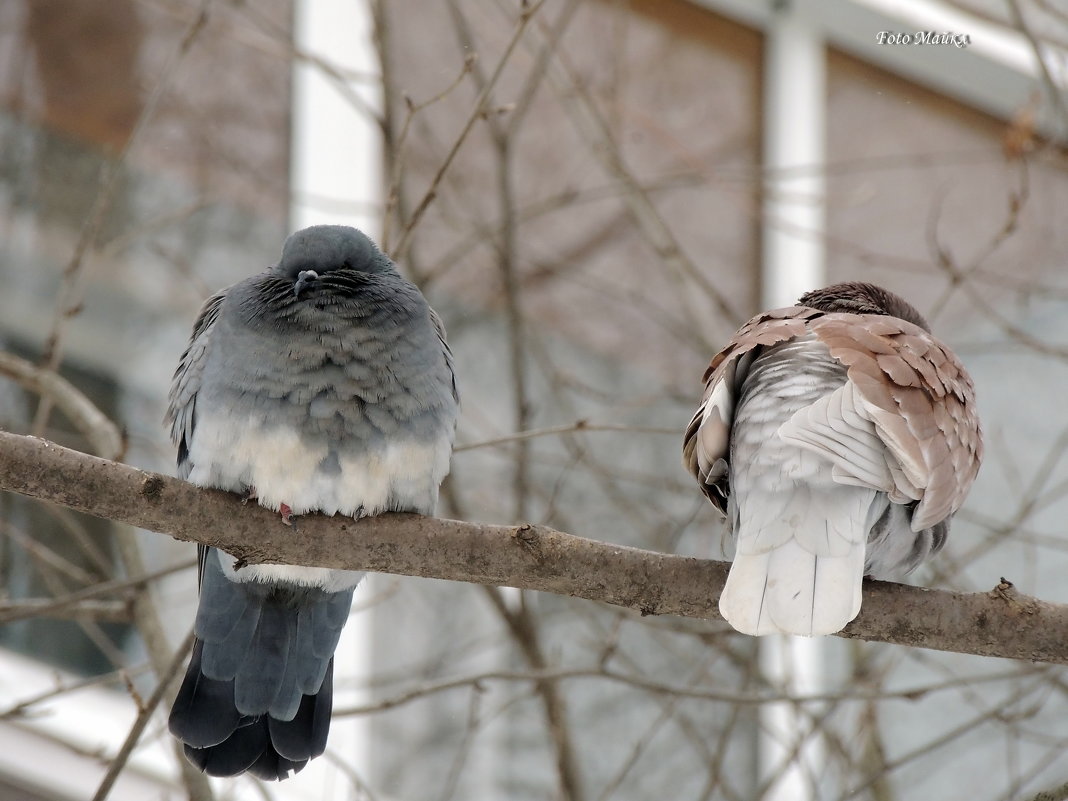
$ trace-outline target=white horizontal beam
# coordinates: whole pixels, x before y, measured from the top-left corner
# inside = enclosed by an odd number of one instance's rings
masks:
[[[1019,31],[980,19],[933,0],[795,0],[796,12],[807,17],[831,46],[903,78],[1003,120],[1010,120],[1041,86],[1039,66],[1031,45]],[[693,0],[697,5],[750,27],[766,31],[775,10],[787,0]],[[967,35],[971,42],[966,46],[923,44],[880,44],[878,34],[883,31],[911,34],[927,30]],[[1037,129],[1044,134],[1056,134],[1059,125],[1047,103],[1038,113]],[[1054,75],[1064,89],[1065,75]]]

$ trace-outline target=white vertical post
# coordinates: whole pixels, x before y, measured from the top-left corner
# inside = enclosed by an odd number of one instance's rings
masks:
[[[826,91],[824,43],[815,26],[804,14],[800,0],[781,0],[772,16],[765,34],[763,243],[761,284],[763,309],[793,305],[802,293],[825,284],[825,127]],[[779,703],[762,706],[760,719],[759,758],[761,782],[772,782],[763,801],[810,801],[816,798],[823,754],[822,739],[810,733],[807,718],[794,704]],[[822,641],[798,637],[766,637],[759,642],[760,669],[771,687],[795,695],[819,692],[824,658]]]
[[[763,233],[762,287],[764,307],[791,306],[803,292],[823,285],[825,274],[825,128],[826,88],[824,43],[813,24],[805,18],[797,1],[782,3],[771,19],[765,37]]]
[[[381,129],[371,115],[382,113],[382,95],[377,52],[374,45],[371,0],[295,0],[294,42],[299,54],[307,57],[294,63],[290,166],[290,224],[293,230],[314,224],[331,223],[355,225],[377,241],[381,228],[383,180]]]
[[[376,241],[381,233],[382,185],[382,146],[380,129],[370,114],[382,112],[381,81],[370,78],[380,73],[373,37],[373,18],[370,0],[295,0],[294,43],[299,53],[309,58],[294,63],[290,166],[290,226],[292,231],[314,224],[346,224],[358,227]],[[363,704],[369,700],[366,682],[372,672],[373,606],[351,616],[344,630],[335,655],[334,707]],[[341,758],[362,779],[368,779],[372,762],[370,722],[367,718],[333,719],[327,748]],[[288,781],[301,788],[301,797],[341,801],[362,797],[347,778],[324,757],[310,763],[300,775]],[[366,577],[356,592],[356,603],[373,596],[372,576]]]

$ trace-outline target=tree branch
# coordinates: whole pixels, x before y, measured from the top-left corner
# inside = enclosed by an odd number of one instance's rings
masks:
[[[0,617],[12,614],[25,618],[44,616],[51,616],[67,619],[89,619],[101,622],[130,622],[131,616],[129,605],[121,601],[89,600],[73,603],[57,608],[53,598],[39,599],[33,598],[10,603],[0,602]]]
[[[0,351],[0,375],[12,379],[26,389],[50,400],[71,420],[76,429],[85,436],[91,448],[98,454],[108,458],[121,459],[125,451],[124,437],[118,427],[79,390],[53,370],[37,366],[10,353]]]
[[[176,479],[68,450],[42,439],[0,432],[0,487],[87,513],[217,547],[251,563],[284,563],[372,571],[523,588],[597,601],[649,613],[718,620],[715,601],[725,581],[728,564],[653,552],[580,538],[542,526],[506,526],[470,523],[405,514],[388,514],[358,521],[314,515],[300,518],[296,529],[281,525],[276,514],[257,506],[242,507],[238,495],[199,488]],[[839,636],[979,655],[1068,664],[1068,607],[1024,596],[1004,579],[992,592],[967,594],[867,580],[862,612]]]
[[[125,767],[133,751],[156,709],[167,693],[169,685],[176,680],[180,673],[180,669],[192,647],[194,638],[191,630],[185,640],[173,654],[167,667],[159,677],[159,681],[151,696],[143,704],[120,750],[110,762],[106,773],[93,797],[93,801],[104,801],[108,796],[120,774]]]

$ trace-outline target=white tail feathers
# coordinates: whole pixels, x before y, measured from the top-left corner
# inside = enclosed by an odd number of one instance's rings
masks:
[[[734,559],[719,605],[720,613],[737,630],[748,635],[785,634],[812,636],[832,634],[841,630],[859,613],[865,558],[865,541],[850,545],[842,555],[817,555],[806,549],[793,537],[785,542],[764,552],[749,554],[739,552]]]

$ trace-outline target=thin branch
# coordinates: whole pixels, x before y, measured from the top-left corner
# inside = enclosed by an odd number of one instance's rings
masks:
[[[511,434],[471,443],[466,443],[458,445],[454,448],[454,452],[459,452],[510,443],[520,440],[527,440],[547,436],[580,432],[617,432],[663,434],[678,436],[678,430],[659,427],[634,426],[622,424],[601,424],[591,423],[580,419],[571,424],[521,431]]]
[[[105,801],[115,782],[125,766],[132,752],[155,710],[167,692],[169,685],[174,681],[192,646],[194,633],[190,632],[175,652],[165,670],[159,677],[159,681],[153,693],[145,703],[129,732],[125,741],[116,756],[111,761],[107,771],[91,801]]]
[[[130,604],[132,617],[154,670],[160,681],[159,692],[166,694],[169,703],[173,698],[166,689],[170,682],[166,679],[171,653],[161,614],[149,583],[142,583],[135,588]],[[137,532],[121,526],[115,533],[118,556],[127,575],[137,576],[146,574],[147,570],[142,556]],[[192,801],[210,801],[213,794],[206,777],[198,771],[184,758],[180,744],[175,740],[172,745],[177,759],[183,782],[190,795]]]
[[[1062,140],[1068,133],[1068,109],[1061,89],[1051,73],[1044,54],[1042,45],[1037,37],[1028,24],[1017,0],[1008,0],[1008,7],[1015,27],[1028,41],[1033,51],[1041,76],[1043,85],[1049,99],[1057,114],[1059,124],[1057,133]]]
[[[627,757],[616,771],[614,776],[610,779],[597,797],[597,801],[609,801],[620,788],[635,766],[644,754],[652,741],[669,721],[674,713],[677,706],[682,699],[678,697],[669,699],[655,720],[647,726],[644,732],[631,746]]]
[[[535,691],[541,701],[556,762],[561,797],[566,801],[580,801],[583,797],[581,778],[569,726],[566,701],[556,681],[549,678],[535,681]],[[499,591],[493,587],[484,587],[485,594],[509,629],[526,662],[536,671],[545,671],[548,665],[544,653],[540,632],[528,606],[522,602],[514,609],[509,607]]]
[[[477,689],[470,694],[466,724],[455,754],[448,769],[438,801],[450,801],[454,794],[458,785],[463,768],[471,753],[475,737],[478,733],[482,716],[482,700],[481,693]]]
[[[325,753],[325,758],[347,778],[354,790],[353,801],[377,801],[377,797],[369,786],[356,770],[348,753],[340,754],[329,747]],[[263,787],[262,783],[256,782],[256,787]]]
[[[62,409],[99,455],[111,459],[120,459],[125,451],[125,441],[118,429],[85,395],[50,369],[37,368],[14,357],[3,359],[6,354],[0,354],[0,370],[9,369],[24,386],[41,394],[42,401],[51,400]],[[161,678],[171,659],[171,651],[158,610],[148,583],[141,582],[132,586],[133,594],[123,608],[138,630],[157,675]],[[95,620],[99,619],[86,614],[68,614],[84,606],[87,600],[58,604],[43,603],[30,607],[6,610],[8,615],[39,616],[47,610],[53,613],[61,611],[76,620],[101,650],[107,653],[110,642],[96,627]],[[113,531],[118,555],[127,576],[143,576],[148,572],[141,554],[137,532],[122,526]],[[183,781],[192,798],[205,801],[212,797],[210,787],[204,777],[194,770],[179,756],[179,763]],[[59,557],[31,538],[23,536],[12,527],[5,525],[6,533],[30,553],[46,559],[55,567]],[[187,38],[188,44],[192,42],[192,31]],[[43,402],[37,409],[45,409]],[[0,619],[5,615],[0,609]]]
[[[130,134],[115,161],[104,165],[100,172],[99,187],[71,257],[64,270],[54,319],[45,347],[42,365],[54,371],[62,361],[62,344],[67,322],[81,310],[85,258],[94,245],[119,184],[118,180],[129,155],[148,127],[162,98],[179,73],[178,67],[187,55],[208,21],[208,10],[212,0],[202,0],[199,12],[168,59]],[[35,432],[43,432],[53,403],[51,395],[43,394],[38,405],[32,427]]]
[[[35,598],[0,604],[0,617],[13,614],[23,618],[33,618],[46,616],[42,610],[47,610],[47,616],[57,618],[89,619],[105,622],[130,622],[131,616],[129,604],[119,601],[87,600],[73,603],[57,608],[53,598],[38,599]]]
[[[15,527],[0,521],[0,532],[6,537],[27,553],[36,565],[38,572],[43,568],[52,570],[56,573],[83,585],[89,585],[95,583],[96,577],[56,552],[45,543],[34,538]]]
[[[522,301],[519,290],[516,197],[513,159],[514,143],[505,126],[494,114],[486,117],[495,153],[497,206],[500,210],[499,235],[494,240],[503,294],[507,333],[508,361],[512,386],[515,429],[522,431],[529,427],[531,408],[528,390],[529,382],[526,352],[527,335]],[[513,468],[513,517],[523,520],[527,515],[527,506],[530,496],[530,464],[528,442],[518,438],[514,451]],[[457,0],[448,0],[447,4],[460,48],[471,49],[476,45]],[[477,63],[472,63],[471,74],[481,96],[487,104],[491,101],[489,83]],[[541,72],[533,70],[527,80],[527,85],[538,85]]]
[[[66,684],[59,684],[55,687],[28,698],[22,700],[5,709],[0,709],[0,719],[28,716],[33,715],[32,707],[45,701],[85,688],[109,683],[119,680],[127,682],[133,677],[143,674],[150,668],[145,664],[130,668],[126,668],[98,675],[85,678]]]
[[[35,365],[10,353],[0,351],[0,375],[10,378],[27,390],[49,399],[86,438],[93,451],[104,458],[121,459],[125,449],[125,443],[119,428],[105,415],[79,390],[53,370]]]
[[[97,584],[42,603],[27,607],[20,604],[18,608],[0,609],[0,625],[32,617],[55,616],[66,616],[65,610],[87,600],[142,587],[159,578],[194,567],[197,563],[194,558],[153,572],[122,579]],[[14,436],[0,432],[0,437]]]
[[[313,514],[300,519],[297,532],[279,523],[277,514],[258,506],[243,507],[238,495],[199,488],[173,478],[85,455],[37,438],[0,432],[0,487],[85,512],[219,548],[249,563],[282,563],[390,573],[523,588],[598,601],[642,612],[719,620],[715,600],[724,585],[728,564],[665,554],[580,538],[542,526],[507,526],[470,523],[405,514],[387,514],[356,521]],[[1005,580],[989,592],[968,594],[868,580],[861,613],[839,636],[979,655],[1068,664],[1068,607],[1024,596]]]
[[[390,252],[391,225],[401,200],[401,192],[406,151],[411,126],[417,114],[443,100],[457,88],[471,71],[478,55],[472,52],[466,57],[460,70],[452,82],[442,90],[428,99],[417,103],[405,94],[404,98],[407,112],[400,131],[391,143],[391,157],[388,161],[392,166],[385,209],[382,216],[382,230],[381,239],[383,251]],[[384,121],[384,127],[390,123]],[[385,62],[384,58],[380,57],[380,61]]]
[[[476,121],[482,118],[486,111],[485,104],[527,27],[529,22],[546,1],[540,0],[535,4],[522,10],[513,35],[492,74],[477,96],[468,118],[438,170],[433,177],[424,195],[410,217],[392,254],[395,261],[402,261],[410,244],[413,231],[436,196],[437,189]]]
[[[718,703],[753,705],[786,701],[801,703],[827,703],[847,701],[875,701],[892,700],[916,702],[930,695],[979,684],[988,684],[1022,677],[1028,674],[1018,669],[1002,671],[994,674],[961,677],[894,690],[858,689],[810,694],[785,693],[771,690],[752,692],[731,688],[717,690],[695,685],[665,683],[647,678],[637,673],[626,673],[602,667],[545,669],[525,671],[488,671],[466,676],[430,682],[367,705],[335,709],[334,716],[359,716],[389,710],[427,696],[458,689],[474,687],[490,682],[532,682],[598,679],[621,684],[652,694],[673,696]]]
[[[73,621],[86,637],[114,667],[119,667],[125,663],[124,655],[112,638],[99,627],[94,619],[84,617],[73,617]],[[27,552],[34,558],[35,574],[39,578],[47,591],[54,595],[67,591],[67,583],[64,579],[64,574],[56,568],[54,564],[43,560],[41,555],[50,551],[38,544]],[[92,577],[86,576],[86,581],[92,581]],[[12,528],[8,534],[14,533]]]
[[[699,336],[702,330],[698,313],[689,305],[690,291],[696,285],[717,309],[725,322],[731,326],[743,318],[686,253],[649,196],[626,164],[617,142],[577,70],[563,50],[559,50],[546,75],[564,108],[569,114],[577,132],[588,144],[592,155],[599,160],[607,173],[617,180],[622,190],[622,199],[637,225],[638,230],[670,270],[669,274],[681,290],[681,311],[687,314],[695,336]],[[542,36],[550,36],[542,25]]]
[[[882,772],[853,787],[841,797],[841,801],[849,801],[860,796],[885,776],[910,762],[928,756],[934,751],[950,743],[956,742],[966,733],[978,730],[981,725],[1000,716],[1002,711],[1038,688],[1042,684],[1041,680],[1028,683],[1025,687],[1018,689],[1008,698],[999,698],[993,708],[982,711],[931,740],[925,741],[911,750],[888,762]]]

